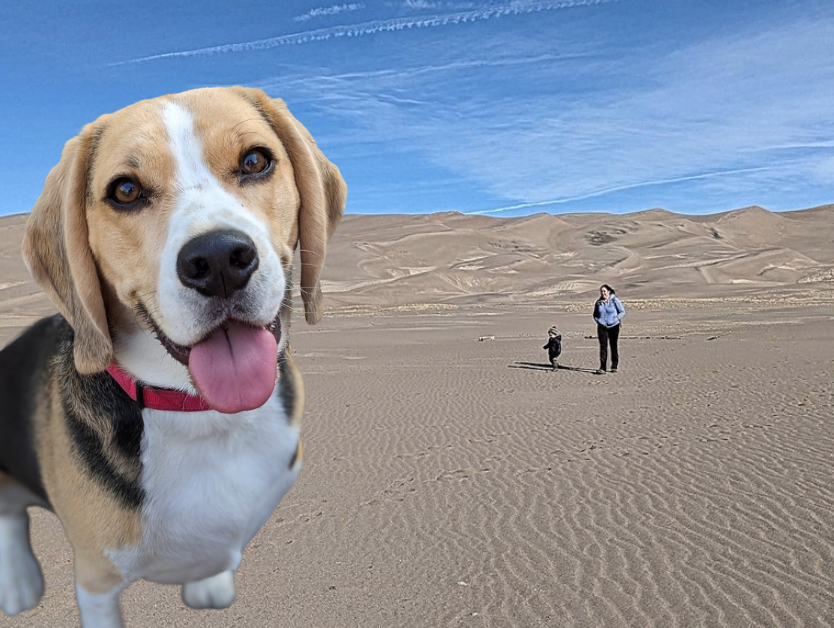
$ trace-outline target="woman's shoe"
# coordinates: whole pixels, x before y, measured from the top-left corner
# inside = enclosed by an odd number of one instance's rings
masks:
[[[595,372],[595,374],[602,375],[606,373],[605,369],[597,369]]]

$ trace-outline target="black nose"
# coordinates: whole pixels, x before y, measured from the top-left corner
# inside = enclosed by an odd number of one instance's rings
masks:
[[[245,234],[236,230],[229,229],[209,232],[190,240],[180,250],[177,261],[177,275],[184,286],[197,290],[201,295],[228,298],[235,292],[244,288],[259,265],[259,260],[254,242]]]

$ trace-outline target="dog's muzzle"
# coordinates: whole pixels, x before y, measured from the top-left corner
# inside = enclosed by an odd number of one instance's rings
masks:
[[[186,242],[179,251],[176,265],[177,275],[182,285],[206,298],[206,304],[220,315],[199,341],[189,347],[177,345],[168,339],[146,310],[147,317],[158,339],[173,357],[186,365],[192,380],[199,393],[212,408],[223,413],[235,413],[256,408],[264,404],[273,392],[277,376],[278,344],[281,336],[280,311],[269,324],[259,326],[236,318],[235,307],[247,297],[244,291],[259,266],[258,252],[254,241],[243,232],[231,228],[205,233]]]

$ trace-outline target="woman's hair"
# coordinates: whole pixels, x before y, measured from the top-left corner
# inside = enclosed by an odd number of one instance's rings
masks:
[[[603,288],[607,289],[610,294],[614,295],[615,293],[615,291],[610,285],[606,284],[602,284],[599,289]]]

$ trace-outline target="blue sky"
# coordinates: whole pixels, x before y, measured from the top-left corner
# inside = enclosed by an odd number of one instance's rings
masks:
[[[69,0],[4,2],[0,8],[0,215],[30,210],[65,142],[94,118],[145,98],[210,85],[254,85],[286,101],[291,111],[309,128],[328,157],[339,166],[349,186],[348,212],[362,213],[459,211],[509,217],[537,212],[605,211],[619,213],[659,207],[682,213],[712,213],[756,203],[778,211],[834,202],[834,4],[829,1],[526,0],[442,1],[438,0],[205,2]]]

